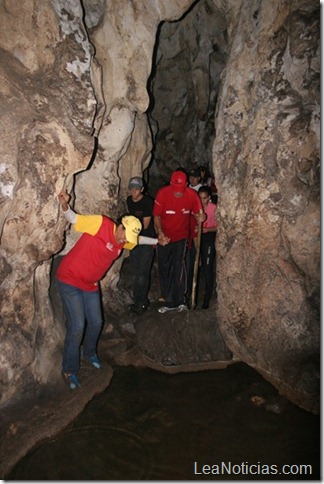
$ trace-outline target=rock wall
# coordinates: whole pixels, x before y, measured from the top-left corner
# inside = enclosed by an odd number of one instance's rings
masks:
[[[117,2],[66,0],[23,0],[19,2],[5,0],[0,3],[0,34],[1,76],[0,80],[1,110],[3,123],[1,149],[1,250],[0,254],[1,306],[0,403],[5,404],[30,384],[46,382],[54,368],[57,375],[65,323],[55,320],[50,298],[50,275],[53,256],[61,251],[65,243],[64,231],[66,225],[59,211],[56,196],[64,186],[72,195],[76,209],[83,212],[116,214],[123,202],[118,196],[120,189],[125,193],[125,180],[132,174],[139,174],[147,161],[151,140],[148,136],[148,125],[144,114],[149,102],[146,84],[150,72],[157,25],[163,20],[179,18],[191,4],[193,0],[155,1],[150,9],[142,2],[121,1]],[[114,286],[118,277],[118,264],[103,285]],[[67,231],[67,248],[73,243],[73,237]],[[95,143],[93,135],[97,137],[100,131],[100,141]],[[128,149],[133,149],[132,155],[127,154]],[[89,31],[92,43],[87,32],[85,22]],[[123,178],[121,184],[119,170]]]
[[[1,402],[6,402],[24,386],[35,379],[39,381],[45,381],[56,360],[56,350],[62,339],[62,328],[54,321],[48,296],[51,257],[62,248],[65,224],[59,212],[56,196],[64,186],[71,190],[73,174],[87,167],[93,149],[92,124],[95,113],[95,103],[90,72],[92,50],[82,20],[82,9],[79,1],[57,2],[32,0],[19,2],[9,1],[0,2],[1,71],[0,86],[2,124],[1,139],[1,184],[0,188],[1,224],[0,278],[1,282],[0,371]]]
[[[223,335],[235,356],[255,367],[295,402],[309,409],[318,409],[319,386],[320,304],[320,235],[319,122],[320,97],[319,28],[320,15],[318,2],[288,1],[277,2],[274,9],[272,2],[252,2],[242,1],[237,28],[233,33],[232,44],[222,84],[222,91],[215,115],[216,135],[213,152],[214,166],[219,192],[219,225],[217,245],[218,285],[219,302],[218,315]]]

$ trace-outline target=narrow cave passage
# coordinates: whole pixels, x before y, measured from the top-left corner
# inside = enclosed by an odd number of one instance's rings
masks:
[[[199,181],[213,185],[212,201],[217,203],[218,198],[215,175],[213,171],[212,148],[215,137],[215,112],[219,91],[221,73],[225,69],[228,52],[228,38],[226,20],[213,2],[206,0],[195,1],[180,20],[172,22],[162,22],[158,29],[153,59],[152,72],[148,82],[148,88],[151,101],[148,111],[148,118],[152,132],[153,142],[151,161],[144,174],[146,192],[154,198],[159,188],[169,184],[171,173],[178,168],[188,172],[203,165],[206,169],[206,178]],[[157,261],[155,257],[153,267],[150,293],[155,301],[160,297],[159,290]],[[130,281],[127,270],[121,271],[120,289],[126,289],[126,297],[131,291]],[[198,284],[198,294],[201,305],[204,282],[199,271]],[[214,282],[216,278],[216,261],[214,267]],[[216,291],[216,282],[213,287]]]
[[[221,74],[225,66],[228,53],[228,37],[226,21],[212,1],[201,0],[194,3],[182,18],[175,22],[164,22],[159,26],[154,54],[152,72],[148,83],[151,99],[148,115],[154,140],[152,159],[148,170],[149,189],[153,196],[158,188],[168,183],[172,171],[180,167],[187,171],[204,165],[209,172],[213,174],[212,148],[215,137],[215,110],[219,92]],[[217,174],[215,174],[217,184]]]

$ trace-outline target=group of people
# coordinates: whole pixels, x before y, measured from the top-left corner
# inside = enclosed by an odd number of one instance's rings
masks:
[[[101,215],[79,215],[69,207],[70,196],[63,190],[58,197],[65,218],[82,235],[73,247],[63,258],[56,272],[59,290],[66,319],[66,333],[63,352],[62,376],[71,389],[79,388],[80,384],[78,377],[81,356],[99,370],[103,366],[97,354],[97,345],[103,322],[99,291],[99,283],[123,249],[129,249],[133,278],[133,303],[129,309],[136,314],[141,314],[147,310],[149,303],[150,276],[155,252],[157,256],[160,286],[163,304],[158,310],[161,314],[170,311],[186,311],[190,304],[193,275],[193,262],[200,256],[200,267],[205,283],[205,293],[202,308],[208,308],[214,285],[215,238],[217,229],[216,216],[216,205],[212,200],[212,189],[203,178],[200,170],[189,171],[189,186],[187,173],[181,169],[172,173],[169,185],[163,187],[158,191],[154,200],[144,193],[144,181],[140,176],[132,177],[129,181],[129,195],[126,201],[128,213],[117,223],[107,216]],[[197,254],[197,247],[201,248]]]
[[[159,190],[154,200],[144,193],[144,183],[141,177],[132,177],[129,182],[130,194],[127,199],[127,206],[129,213],[139,218],[144,228],[141,234],[157,238],[156,251],[158,265],[160,288],[164,305],[157,310],[161,313],[173,310],[184,311],[192,302],[192,288],[194,276],[194,264],[197,252],[198,228],[202,223],[200,239],[200,272],[203,277],[205,292],[202,308],[207,310],[213,292],[214,282],[215,242],[217,228],[216,215],[216,205],[212,200],[213,193],[217,193],[217,189],[213,192],[210,183],[211,177],[204,177],[206,171],[201,167],[190,170],[188,174],[182,169],[176,171],[172,174],[169,185],[164,187]],[[150,285],[150,275],[154,253],[151,246],[142,245],[135,248],[130,254],[134,278],[133,291],[134,304],[130,307],[131,311],[137,314],[141,314],[147,310],[149,304],[148,293]]]

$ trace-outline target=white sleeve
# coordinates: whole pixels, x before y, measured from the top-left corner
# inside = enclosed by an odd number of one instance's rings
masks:
[[[153,238],[145,236],[139,236],[138,239],[138,245],[156,245],[158,243],[158,239],[157,238]]]
[[[75,224],[77,217],[77,216],[76,212],[73,211],[70,206],[69,206],[68,210],[64,212],[62,208],[62,211],[64,215],[64,216],[69,223]]]

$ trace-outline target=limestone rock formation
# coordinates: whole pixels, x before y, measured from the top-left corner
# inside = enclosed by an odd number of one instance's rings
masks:
[[[84,27],[80,2],[55,2],[34,0],[21,2],[5,1],[0,4],[1,46],[1,72],[0,81],[2,124],[1,163],[1,248],[0,261],[1,281],[0,372],[1,402],[5,403],[33,380],[45,382],[56,361],[55,357],[62,338],[62,328],[53,319],[48,293],[50,282],[51,257],[62,248],[65,223],[60,214],[56,198],[58,193],[64,186],[71,191],[73,174],[87,167],[93,149],[92,124],[95,113],[95,103],[90,72],[92,48]]]
[[[220,192],[217,252],[218,257],[219,301],[218,315],[224,337],[234,354],[260,371],[295,402],[318,411],[318,381],[319,364],[320,238],[319,130],[319,7],[316,2],[281,2],[274,10],[269,2],[261,2],[259,6],[245,0],[241,5],[238,25],[232,40],[215,121],[216,133],[213,154],[214,168]]]

